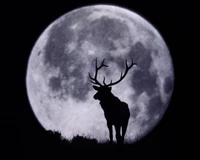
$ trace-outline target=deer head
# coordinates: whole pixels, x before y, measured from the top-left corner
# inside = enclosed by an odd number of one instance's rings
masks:
[[[105,60],[104,58],[100,66],[98,68],[97,62],[97,58],[96,60],[96,64],[95,75],[96,76],[92,77],[89,72],[89,76],[91,83],[95,84],[94,85],[93,88],[98,91],[97,92],[94,96],[94,99],[97,99],[101,101],[105,99],[109,96],[110,93],[111,95],[111,91],[112,87],[111,86],[115,85],[122,81],[125,77],[127,74],[129,70],[133,65],[137,65],[135,62],[134,64],[132,60],[131,63],[131,64],[129,67],[126,59],[125,63],[126,61],[126,69],[123,75],[122,71],[121,74],[120,79],[114,82],[112,82],[112,79],[109,84],[106,84],[105,80],[105,76],[104,75],[103,84],[102,84],[97,80],[98,72],[102,67],[108,67],[108,66],[104,64]]]

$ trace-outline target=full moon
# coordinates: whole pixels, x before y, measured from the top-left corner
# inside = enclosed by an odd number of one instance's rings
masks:
[[[131,116],[130,117],[127,130],[125,137],[125,142],[134,142],[148,134],[159,122],[163,116],[169,104],[173,90],[174,84],[174,74],[172,60],[167,46],[159,32],[148,22],[143,18],[132,11],[117,6],[107,5],[95,5],[84,7],[68,12],[57,19],[45,29],[36,42],[31,52],[28,62],[26,78],[26,84],[28,97],[33,111],[38,120],[45,130],[55,131],[61,133],[62,137],[69,140],[77,135],[94,138],[101,142],[109,140],[109,133],[103,111],[98,101],[93,98],[96,92],[93,88],[88,75],[89,71],[93,76],[95,72],[95,59],[97,58],[99,66],[103,59],[105,59],[105,64],[109,66],[102,68],[99,72],[98,79],[102,84],[104,75],[108,84],[111,81],[117,81],[125,70],[125,60],[130,64],[132,59],[134,63],[138,64],[130,69],[126,77],[119,83],[112,87],[112,93],[120,99],[128,104]]]

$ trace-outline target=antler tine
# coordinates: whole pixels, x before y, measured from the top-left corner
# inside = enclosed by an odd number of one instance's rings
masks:
[[[106,86],[110,86],[111,83],[112,85],[112,79],[108,85],[105,83],[105,76],[103,81],[105,87]]]
[[[133,65],[137,65],[137,63],[133,63],[133,60],[131,58],[131,64],[128,68],[127,60],[126,58],[126,68],[130,69]]]
[[[104,86],[110,86],[105,83],[105,75],[103,81]],[[112,81],[112,79],[110,82],[111,85]]]
[[[92,78],[92,76],[90,74],[89,72],[89,74],[90,82],[97,85],[101,86],[101,84],[96,80],[94,79],[96,78]]]
[[[123,80],[131,67],[134,65],[137,65],[137,63],[133,63],[133,61],[131,58],[131,64],[132,65],[128,66],[127,59],[125,60],[126,64],[126,69],[124,73],[124,75],[121,71],[121,75],[119,80],[113,83],[112,84],[112,80],[111,79],[111,83],[106,86],[111,86],[116,84]]]
[[[102,86],[102,84],[97,80],[98,70],[99,70],[103,67],[108,67],[108,66],[104,64],[105,59],[104,58],[100,66],[98,68],[97,61],[97,57],[96,59],[96,63],[95,67],[96,66],[94,79],[90,74],[89,72],[89,77],[91,80],[90,81],[94,84],[98,84],[96,85]],[[104,78],[104,81],[103,82],[105,86],[105,76]]]
[[[104,65],[104,67],[108,67],[108,66],[104,64],[105,60],[105,58],[104,58],[101,65],[98,67],[97,66],[97,70],[101,69]],[[97,61],[96,60],[96,62],[97,62]]]
[[[103,83],[106,87],[107,84],[105,82],[105,77],[104,75]]]

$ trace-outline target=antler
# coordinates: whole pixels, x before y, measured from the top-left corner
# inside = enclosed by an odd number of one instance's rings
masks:
[[[103,85],[97,80],[98,70],[99,70],[103,67],[108,67],[108,66],[104,64],[105,59],[103,59],[102,63],[98,68],[97,63],[97,57],[96,60],[96,67],[94,79],[90,74],[89,72],[89,76],[91,80],[90,79],[91,83],[101,86]],[[105,86],[105,76],[103,82],[104,84]]]
[[[137,63],[133,63],[133,60],[130,61],[132,62],[130,66],[128,66],[127,61],[128,60],[124,60],[126,61],[126,69],[123,75],[121,71],[121,76],[119,80],[113,83],[112,84],[112,79],[110,83],[110,84],[107,85],[105,82],[105,78],[104,76],[104,81],[103,82],[105,86],[111,86],[116,84],[123,80],[131,67],[134,65],[137,65]]]

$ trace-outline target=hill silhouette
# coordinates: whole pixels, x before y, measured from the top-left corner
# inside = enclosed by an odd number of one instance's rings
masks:
[[[166,139],[160,138],[160,133],[155,130],[149,134],[139,141],[133,144],[126,144],[126,143],[122,146],[120,146],[115,143],[111,144],[107,141],[103,143],[99,143],[97,140],[90,137],[86,137],[77,135],[70,140],[63,139],[60,133],[56,132],[48,131],[42,129],[38,129],[36,133],[33,128],[31,131],[25,132],[19,136],[21,136],[18,143],[12,143],[16,146],[17,154],[23,155],[23,159],[48,159],[46,160],[53,159],[72,159],[70,158],[76,159],[80,159],[79,156],[83,159],[93,158],[99,158],[108,159],[108,157],[113,158],[111,159],[120,157],[123,159],[131,157],[134,159],[155,159],[153,160],[162,159],[162,160],[169,159],[175,159],[174,154],[174,146],[169,146],[173,140]],[[167,155],[164,158],[163,155]]]
[[[109,141],[103,142],[99,142],[95,139],[94,138],[77,135],[75,136],[70,140],[63,139],[60,133],[56,132],[48,131],[48,138],[51,139],[52,142],[57,143],[57,145],[61,145],[65,148],[74,150],[77,152],[85,152],[86,148],[87,150],[86,152],[93,150],[91,151],[96,152],[100,152],[105,151],[107,152],[109,148],[109,151],[113,151],[114,152],[118,147],[118,149],[121,148],[121,149],[125,147],[132,146],[132,144],[124,144],[123,146],[121,145],[117,145],[116,143],[110,144]]]
[[[42,159],[40,158],[49,159],[66,159],[70,156],[71,156],[76,159],[80,157],[85,158],[93,158],[100,157],[106,159],[109,157],[113,158],[115,157],[119,157],[119,156],[123,158],[131,156],[143,158],[147,155],[152,154],[152,153],[156,155],[155,158],[157,153],[152,152],[150,147],[147,144],[146,148],[140,148],[144,146],[141,141],[139,141],[133,144],[125,144],[122,146],[117,145],[116,143],[110,144],[109,141],[103,143],[99,143],[96,139],[93,139],[89,137],[80,136],[78,135],[74,137],[70,140],[62,139],[61,134],[57,132],[47,131],[45,131],[38,141],[37,139],[33,140],[32,140],[31,136],[26,142],[28,147],[22,147],[24,148],[23,153],[24,151],[23,155],[29,159],[31,154],[31,159]],[[140,152],[143,151],[145,152],[145,154]]]

